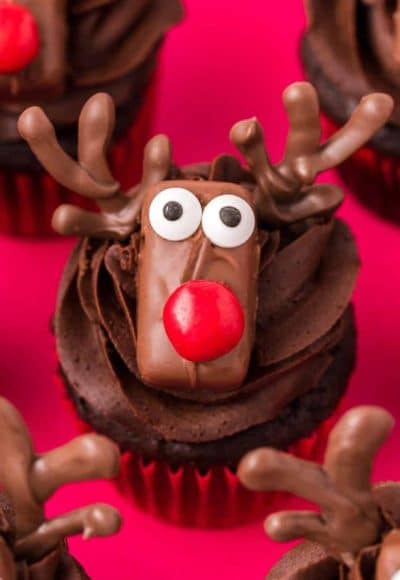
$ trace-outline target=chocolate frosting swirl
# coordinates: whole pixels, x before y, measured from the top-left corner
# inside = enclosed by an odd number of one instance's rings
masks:
[[[309,18],[309,24],[306,36],[307,50],[311,51],[323,71],[325,77],[348,97],[352,109],[360,97],[377,90],[390,94],[394,99],[395,105],[391,120],[397,127],[400,123],[400,8],[397,0],[333,0],[329,2],[322,0],[307,0],[306,5]],[[342,113],[348,115],[350,110]]]
[[[256,339],[247,376],[240,387],[224,392],[203,389],[174,391],[161,385],[145,384],[138,371],[136,357],[136,275],[139,256],[139,232],[135,233],[127,240],[119,242],[104,241],[87,238],[80,243],[69,260],[60,289],[55,318],[55,331],[62,370],[69,384],[84,398],[89,392],[95,396],[97,408],[106,422],[115,420],[131,435],[147,432],[152,438],[191,443],[207,442],[234,434],[276,417],[281,409],[300,395],[314,388],[332,361],[334,348],[340,342],[349,323],[348,309],[359,266],[359,262],[352,235],[343,223],[333,218],[317,218],[272,231],[259,230],[260,263]],[[189,181],[196,176],[210,174],[207,166],[191,167],[182,172],[181,178]],[[250,173],[242,172],[242,185],[251,191],[254,187]],[[107,401],[103,410],[101,401]]]
[[[36,0],[30,0],[28,4],[38,20],[42,35],[42,45],[40,55],[28,69],[14,76],[0,74],[0,138],[3,142],[19,140],[16,123],[19,114],[28,104],[40,104],[57,126],[66,127],[75,123],[83,104],[89,96],[98,90],[104,90],[111,94],[119,108],[129,105],[129,110],[136,110],[155,66],[157,50],[166,30],[183,16],[179,0],[72,0],[57,0],[37,6]],[[53,59],[50,75],[46,73],[49,60]]]

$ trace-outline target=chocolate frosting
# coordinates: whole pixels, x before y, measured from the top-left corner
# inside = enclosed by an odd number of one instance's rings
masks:
[[[265,523],[265,530],[275,541],[286,541],[300,537],[308,539],[286,555],[274,566],[267,578],[284,580],[310,580],[323,578],[348,580],[391,580],[400,569],[400,509],[400,484],[386,484],[373,487],[370,481],[374,457],[390,433],[394,420],[389,413],[379,407],[358,407],[346,413],[338,422],[329,436],[323,467],[268,448],[252,451],[241,460],[238,470],[238,476],[244,485],[253,490],[281,490],[288,491],[320,505],[321,513],[310,511],[282,512],[269,516]]]
[[[395,105],[391,120],[397,127],[400,123],[400,7],[397,0],[333,0],[329,2],[322,0],[306,0],[309,23],[306,35],[307,50],[310,50],[329,81],[349,97],[349,110],[343,112],[344,117],[348,115],[361,96],[377,90],[390,94],[394,99]]]
[[[21,417],[15,408],[4,399],[0,398],[0,445],[2,460],[0,468],[0,485],[7,495],[0,497],[0,576],[6,580],[21,578],[35,580],[76,579],[87,578],[82,568],[66,551],[65,537],[81,533],[86,538],[109,535],[118,531],[121,521],[119,513],[107,504],[94,504],[48,520],[44,516],[44,503],[58,488],[69,482],[116,476],[119,469],[119,452],[115,445],[100,435],[82,436],[43,455],[35,454],[29,434]]]
[[[142,182],[130,191],[123,193],[107,165],[106,152],[114,124],[114,106],[107,94],[97,94],[84,105],[79,119],[78,160],[73,159],[60,147],[50,120],[40,108],[30,108],[19,117],[18,126],[21,136],[27,141],[36,157],[57,181],[97,203],[100,213],[88,212],[67,204],[56,209],[52,222],[54,229],[65,235],[76,234],[82,237],[66,268],[60,288],[54,324],[62,372],[78,400],[85,406],[88,396],[105,424],[118,423],[120,433],[125,430],[134,438],[147,433],[152,440],[199,444],[227,437],[274,419],[284,407],[318,386],[350,327],[349,306],[359,266],[354,240],[347,227],[333,216],[344,195],[336,186],[313,183],[319,173],[342,162],[383,125],[392,111],[392,100],[384,94],[374,94],[362,100],[346,125],[326,143],[320,143],[319,105],[315,90],[308,83],[293,83],[282,95],[289,122],[287,143],[281,163],[272,164],[265,149],[263,131],[256,118],[241,121],[232,128],[230,138],[247,159],[248,169],[234,157],[222,155],[209,164],[200,164],[181,169],[173,163],[170,141],[161,134],[145,145]],[[194,362],[180,355],[166,331],[162,311],[174,290],[194,280],[216,282],[230,289],[240,305],[245,327],[236,345],[227,354]],[[235,246],[212,243],[203,224],[179,241],[158,234],[150,216],[154,201],[167,191],[188,191],[203,218],[209,206],[226,194],[247,207],[254,224],[245,241]]]
[[[26,106],[33,103],[41,105],[56,125],[62,128],[76,123],[81,107],[89,96],[98,90],[106,90],[112,95],[118,107],[129,105],[129,109],[135,109],[148,83],[154,68],[158,46],[168,28],[182,18],[182,10],[178,0],[71,0],[49,0],[43,4],[35,0],[25,0],[24,4],[29,7],[38,21],[41,37],[41,49],[39,55],[31,65],[17,74],[0,75],[0,138],[3,142],[19,140],[16,124],[18,116]]]

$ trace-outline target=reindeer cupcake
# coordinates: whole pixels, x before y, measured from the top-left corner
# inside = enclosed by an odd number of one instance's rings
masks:
[[[119,513],[108,504],[94,504],[51,519],[45,517],[44,504],[60,487],[68,483],[99,478],[111,478],[117,476],[119,469],[119,455],[117,447],[101,435],[83,435],[56,449],[40,455],[34,452],[30,436],[21,417],[15,408],[4,399],[0,397],[0,450],[2,459],[0,467],[0,486],[5,495],[0,494],[0,577],[4,580],[26,579],[57,580],[76,580],[89,578],[83,569],[68,552],[65,541],[67,537],[82,533],[85,538],[114,534],[119,530],[121,522]]]
[[[68,200],[76,202],[77,197],[44,174],[17,131],[17,121],[21,112],[30,104],[40,104],[57,128],[59,139],[70,154],[75,155],[76,125],[81,108],[87,99],[97,91],[107,91],[116,102],[116,130],[109,157],[115,177],[126,187],[132,186],[140,176],[140,162],[132,163],[133,151],[142,148],[148,138],[158,84],[157,61],[160,48],[166,31],[183,17],[180,0],[45,0],[0,0],[0,26],[2,33],[0,40],[0,232],[31,234],[51,232],[50,223],[51,216],[57,205]]]
[[[318,580],[324,578],[332,580],[394,580],[400,576],[400,487],[398,483],[379,484],[373,487],[370,479],[375,455],[389,435],[393,424],[393,417],[382,408],[365,406],[353,409],[344,415],[330,434],[323,467],[268,448],[252,451],[242,459],[237,474],[245,486],[253,490],[284,490],[319,505],[322,512],[305,511],[277,513],[269,516],[265,522],[265,530],[272,539],[281,542],[302,538],[307,540],[289,552],[275,565],[267,576],[267,580]]]
[[[69,260],[60,287],[54,323],[61,372],[68,392],[84,422],[112,437],[123,449],[154,463],[162,461],[174,469],[184,465],[176,476],[166,466],[162,475],[168,480],[162,491],[174,497],[175,479],[183,486],[189,469],[192,493],[203,494],[197,470],[209,471],[210,489],[221,479],[226,486],[242,454],[262,444],[284,449],[297,444],[297,453],[310,454],[310,441],[298,444],[331,415],[344,391],[354,363],[354,323],[350,302],[360,262],[349,228],[334,216],[344,197],[339,187],[313,183],[319,173],[338,164],[371,137],[391,114],[392,100],[381,93],[363,99],[349,122],[331,141],[320,145],[319,104],[313,87],[303,82],[289,86],[283,95],[290,126],[284,159],[273,166],[265,149],[263,131],[256,119],[241,121],[232,128],[231,138],[249,164],[246,168],[233,156],[221,155],[210,163],[181,168],[173,164],[170,141],[163,135],[155,137],[145,147],[142,182],[127,193],[122,192],[106,161],[106,152],[115,121],[112,100],[105,94],[95,95],[83,108],[79,122],[78,162],[61,149],[50,121],[40,108],[27,109],[19,119],[19,131],[41,163],[57,181],[98,204],[99,213],[88,212],[68,204],[58,208],[53,217],[53,229],[64,235],[76,234],[82,238]],[[154,510],[163,505],[169,518],[197,523],[198,515],[169,499],[153,505]],[[222,524],[230,523],[231,495],[212,505],[224,506]],[[135,483],[147,473],[139,462],[134,463]],[[239,517],[246,519],[252,511],[247,503]],[[152,488],[144,483],[139,492]],[[152,491],[145,500],[152,503]]]
[[[390,94],[394,100],[393,112],[384,127],[372,140],[370,144],[362,149],[340,168],[340,172],[361,200],[379,214],[398,223],[400,219],[399,189],[400,125],[400,4],[397,0],[305,0],[308,22],[302,45],[302,58],[307,75],[318,91],[322,108],[328,119],[328,131],[332,133],[348,120],[359,99],[364,95],[377,90]]]

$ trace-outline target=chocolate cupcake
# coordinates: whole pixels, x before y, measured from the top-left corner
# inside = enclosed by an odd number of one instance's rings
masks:
[[[84,537],[106,536],[118,532],[121,522],[119,512],[107,504],[94,504],[51,519],[45,519],[44,504],[63,484],[85,480],[116,477],[119,470],[119,455],[117,447],[101,435],[83,435],[58,448],[41,455],[35,454],[29,433],[21,417],[15,408],[4,399],[0,397],[0,448],[2,460],[0,467],[0,485],[5,494],[0,494],[0,577],[4,580],[14,580],[18,578],[29,580],[76,580],[89,578],[80,565],[69,553],[65,539],[69,536],[83,533]]]
[[[105,162],[104,150],[113,126],[113,102],[105,95],[96,95],[86,104],[80,116],[79,163],[72,160],[60,148],[49,120],[39,108],[28,109],[19,119],[19,129],[37,157],[54,178],[68,184],[71,189],[96,200],[101,213],[91,213],[72,206],[60,206],[53,216],[53,226],[59,233],[83,236],[67,264],[59,292],[54,325],[62,377],[81,419],[118,442],[121,448],[150,461],[190,469],[190,488],[199,490],[198,472],[219,468],[224,483],[244,453],[263,444],[286,449],[314,433],[333,412],[345,390],[354,363],[355,335],[351,298],[360,264],[349,227],[334,217],[344,195],[338,187],[313,183],[318,173],[337,164],[359,147],[384,123],[391,111],[391,98],[377,94],[362,101],[347,126],[330,141],[321,146],[317,96],[311,85],[300,83],[289,86],[283,97],[291,126],[283,162],[273,166],[264,148],[262,128],[255,119],[238,122],[231,131],[231,139],[248,161],[247,169],[234,157],[223,155],[209,163],[180,168],[172,163],[170,143],[165,136],[156,136],[145,146],[142,183],[124,195]],[[173,519],[188,518],[192,510],[176,509],[174,500],[159,502]],[[183,488],[187,470],[183,468],[175,475],[166,466],[161,477],[177,478]],[[147,471],[137,461],[132,468],[135,486]],[[174,495],[175,483],[162,488]],[[311,446],[299,446],[308,456]],[[251,511],[247,506],[241,515],[247,517]],[[143,482],[141,493],[150,487]]]
[[[348,120],[359,99],[364,95],[379,90],[391,95],[394,100],[393,113],[384,127],[371,139],[370,143],[340,167],[341,174],[362,202],[385,218],[400,222],[400,204],[398,200],[400,175],[400,3],[396,0],[306,0],[309,23],[303,40],[301,53],[307,76],[317,89],[322,108],[327,117],[327,130],[332,133]]]
[[[76,152],[76,126],[80,110],[87,99],[98,90],[109,92],[116,104],[116,128],[113,147],[110,151],[110,162],[115,176],[125,189],[131,186],[140,178],[140,166],[133,163],[132,150],[141,150],[148,137],[156,92],[157,68],[157,56],[166,30],[181,19],[182,11],[179,0],[52,0],[44,3],[33,0],[0,3],[0,24],[2,31],[0,48],[0,231],[12,233],[49,233],[51,214],[59,204],[69,200],[76,203],[78,198],[61,185],[46,177],[17,131],[17,118],[28,105],[38,104],[44,109],[54,124],[63,147],[74,156]]]
[[[331,580],[395,580],[400,574],[400,484],[392,482],[373,486],[370,480],[374,457],[390,433],[394,420],[388,412],[379,407],[365,406],[352,409],[342,417],[330,434],[323,467],[308,461],[303,461],[278,451],[266,448],[253,451],[243,458],[238,469],[238,476],[246,487],[253,490],[284,490],[320,506],[321,514],[313,511],[285,512],[270,515],[265,522],[266,533],[274,540],[284,542],[303,537],[308,539],[288,552],[272,569],[266,578],[270,580],[319,580],[323,578]]]

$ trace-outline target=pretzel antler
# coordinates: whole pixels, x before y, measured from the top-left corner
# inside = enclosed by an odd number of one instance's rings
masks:
[[[60,184],[87,198],[95,200],[101,213],[94,213],[69,205],[61,205],[53,215],[52,226],[58,232],[64,235],[83,235],[105,238],[124,239],[130,235],[134,229],[140,209],[145,188],[166,178],[171,168],[171,148],[168,138],[160,134],[149,141],[144,152],[142,183],[127,194],[122,193],[109,168],[106,155],[115,124],[115,108],[111,97],[104,93],[98,93],[89,99],[82,109],[79,119],[78,144],[78,162],[66,154],[58,143],[54,127],[42,109],[35,107],[28,108],[19,116],[18,129],[20,134],[28,143],[32,151],[43,166]]]
[[[349,120],[335,135],[323,144],[320,144],[321,127],[320,127],[318,98],[315,89],[308,83],[303,82],[290,85],[283,94],[283,100],[289,120],[289,130],[286,148],[282,161],[277,165],[272,164],[265,149],[263,130],[256,118],[241,121],[233,126],[230,135],[231,140],[243,154],[256,180],[258,187],[257,205],[261,219],[271,226],[280,226],[311,217],[330,214],[342,203],[343,192],[337,187],[324,185],[313,185],[315,179],[318,174],[341,163],[365,143],[383,126],[390,116],[393,109],[393,100],[387,95],[378,93],[369,95],[362,99]]]
[[[42,524],[31,534],[22,538],[16,542],[15,551],[17,558],[21,558],[28,561],[37,561],[54,549],[67,537],[83,533],[84,540],[96,536],[100,537],[114,534],[120,529],[121,523],[121,519],[118,511],[106,504],[95,504],[95,505],[84,507],[64,515],[45,522]]]
[[[265,521],[265,529],[273,540],[286,541],[302,537],[321,543],[333,555],[349,565],[353,564],[355,555],[363,548],[372,544],[378,540],[383,525],[381,513],[372,493],[370,478],[374,457],[392,429],[393,417],[382,408],[365,406],[354,409],[345,414],[335,427],[330,435],[323,468],[318,465],[269,448],[261,449],[251,452],[242,459],[238,469],[239,480],[249,489],[269,491],[276,490],[286,491],[318,504],[322,512],[283,512],[272,515]]]
[[[117,476],[119,469],[119,450],[113,443],[103,436],[92,434],[82,436],[46,454],[38,456],[34,452],[30,435],[19,413],[9,402],[0,397],[0,454],[2,459],[0,465],[0,485],[4,490],[15,510],[17,539],[15,547],[18,557],[34,561],[39,559],[56,547],[58,543],[68,535],[83,532],[86,538],[95,535],[108,535],[114,533],[119,529],[121,521],[119,513],[110,506],[102,505],[93,505],[48,521],[45,520],[43,504],[56,490],[66,483],[99,478],[111,478]]]

